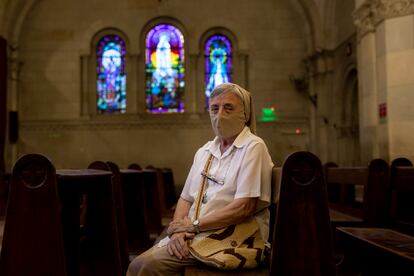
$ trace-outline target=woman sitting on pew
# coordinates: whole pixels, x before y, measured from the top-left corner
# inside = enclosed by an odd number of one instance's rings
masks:
[[[255,135],[256,125],[250,93],[236,84],[226,83],[217,86],[212,92],[210,100],[210,117],[213,130],[216,136],[214,140],[207,143],[196,152],[194,161],[177,205],[173,220],[168,229],[168,236],[159,243],[133,260],[129,266],[127,276],[148,275],[181,275],[185,267],[202,263],[214,266],[220,269],[252,268],[258,265],[263,259],[264,245],[268,238],[269,226],[269,213],[268,208],[271,198],[271,173],[273,164],[267,148],[262,139]]]

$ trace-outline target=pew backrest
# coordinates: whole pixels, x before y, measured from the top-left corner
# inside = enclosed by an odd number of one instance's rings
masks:
[[[122,274],[126,274],[126,271],[129,264],[128,245],[127,231],[125,219],[124,203],[120,171],[118,166],[112,162],[95,161],[88,166],[89,169],[96,169],[108,171],[112,172],[112,184],[115,203],[115,212],[117,225],[116,226],[117,233],[118,237],[119,247],[119,251],[122,269]]]
[[[125,169],[121,171],[122,186],[124,197],[125,219],[128,231],[128,247],[130,252],[135,255],[145,249],[149,248],[151,243],[149,233],[149,222],[152,210],[148,208],[147,204],[148,196],[146,193],[144,179],[144,175],[143,170]]]
[[[175,188],[173,172],[171,168],[164,168],[161,170],[163,177],[165,192],[165,200],[166,208],[169,209],[173,207],[176,204],[177,200]]]
[[[67,275],[65,267],[65,258],[59,199],[57,188],[56,171],[50,160],[40,154],[30,154],[22,157],[17,161],[13,169],[4,232],[0,263],[0,275],[34,275],[38,276],[47,275],[63,276]]]
[[[414,168],[409,160],[405,160],[401,158],[394,161],[391,166],[391,188],[392,192],[391,195],[390,222],[392,228],[414,235]]]
[[[329,201],[340,206],[344,206],[358,209],[358,205],[362,205],[357,198],[357,190],[363,190],[365,186],[368,181],[368,167],[332,167],[325,166],[326,181],[328,185],[328,189]],[[359,206],[360,212],[356,212],[358,216],[362,216],[362,210],[361,206]]]
[[[269,243],[272,244],[273,240],[273,234],[275,227],[276,216],[277,208],[277,204],[279,200],[280,188],[281,176],[282,168],[280,167],[275,166],[272,168],[271,187],[271,202],[269,208],[270,213],[269,230]]]
[[[375,159],[370,162],[368,169],[368,180],[365,187],[364,191],[363,212],[363,219],[365,224],[369,226],[376,226],[374,227],[384,226],[388,221],[388,214],[390,206],[390,196],[389,167],[386,161],[382,159]]]
[[[331,208],[335,210],[359,219],[363,219],[364,224],[375,226],[383,225],[387,222],[389,203],[389,168],[387,163],[381,159],[375,159],[371,161],[367,167],[338,167],[332,164],[325,166],[325,170],[326,180],[328,188],[329,200]],[[357,190],[361,191],[362,195],[357,198]]]
[[[147,168],[142,170],[144,187],[146,195],[146,209],[150,211],[152,215],[148,215],[148,228],[150,235],[154,233],[158,235],[162,232],[163,228],[161,221],[162,212],[163,208],[161,207],[166,205],[161,205],[165,202],[165,198],[162,194],[160,190],[161,185],[159,181],[161,177],[160,172],[154,169]]]
[[[140,165],[136,163],[133,163],[129,165],[128,168],[128,169],[137,170],[142,170],[141,166]]]

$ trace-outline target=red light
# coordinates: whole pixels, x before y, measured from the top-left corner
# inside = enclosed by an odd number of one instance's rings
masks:
[[[300,128],[296,128],[295,131],[296,134],[300,134],[301,133],[301,129]]]

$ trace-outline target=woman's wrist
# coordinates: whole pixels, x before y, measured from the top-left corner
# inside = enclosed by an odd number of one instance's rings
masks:
[[[193,221],[192,226],[193,230],[192,228],[193,231],[192,232],[197,234],[200,233],[200,221],[201,220],[197,219]]]

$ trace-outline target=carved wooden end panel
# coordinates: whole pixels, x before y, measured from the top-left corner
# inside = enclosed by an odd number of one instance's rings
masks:
[[[56,173],[54,166],[46,157],[36,154],[30,154],[22,157],[18,160],[13,168],[8,207],[6,217],[0,267],[0,275],[52,275],[61,276],[66,275],[60,208],[57,190]]]
[[[272,261],[270,275],[310,275],[335,275],[334,257],[329,216],[326,187],[321,162],[315,155],[309,152],[294,152],[284,162],[282,168],[280,199],[278,205],[272,255]]]

